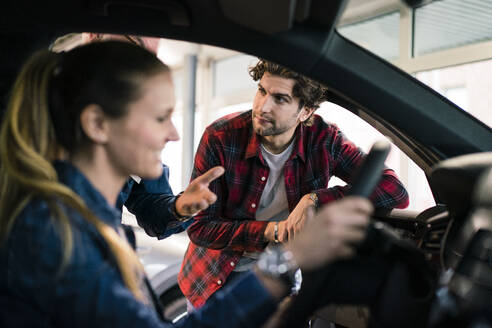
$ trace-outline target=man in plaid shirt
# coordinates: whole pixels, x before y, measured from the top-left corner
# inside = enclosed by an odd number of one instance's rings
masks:
[[[336,176],[350,184],[353,173],[361,163],[365,154],[346,138],[335,125],[326,123],[314,112],[325,99],[326,89],[316,82],[276,64],[261,60],[249,71],[255,81],[259,81],[252,111],[232,114],[219,119],[207,128],[203,135],[196,154],[192,180],[214,166],[224,166],[225,174],[210,184],[209,189],[217,195],[217,201],[196,216],[196,220],[188,229],[190,241],[178,278],[181,290],[194,307],[201,307],[210,296],[235,275],[248,270],[269,243],[281,243],[293,238],[302,228],[305,222],[305,209],[310,206],[319,206],[343,197],[349,186],[327,187],[331,177]],[[392,169],[385,168],[382,179],[370,198],[376,208],[404,208],[408,206],[408,194]]]

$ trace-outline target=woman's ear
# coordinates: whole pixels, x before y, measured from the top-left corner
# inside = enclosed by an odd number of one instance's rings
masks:
[[[88,138],[92,141],[97,144],[104,144],[108,139],[108,130],[107,117],[102,109],[99,105],[94,104],[90,104],[83,109],[80,115],[80,121],[81,127],[84,132]]]

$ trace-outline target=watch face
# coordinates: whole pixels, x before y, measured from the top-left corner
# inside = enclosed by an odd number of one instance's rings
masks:
[[[291,293],[298,290],[296,287],[300,286],[300,281],[296,280],[296,276],[300,278],[299,268],[291,252],[287,250],[285,250],[283,246],[275,246],[273,247],[267,247],[260,257],[257,263],[257,266],[260,271],[268,276],[280,279],[282,281],[287,285]],[[299,274],[296,275],[297,271]]]
[[[317,207],[318,205],[318,197],[316,193],[313,192],[309,194],[310,199],[314,202],[314,206]]]
[[[298,268],[298,266],[295,262],[293,256],[291,252],[286,250],[281,246],[275,247],[268,247],[265,251],[260,257],[258,262],[258,266],[261,270],[270,275],[275,276],[280,276],[285,274],[291,271],[294,273]]]

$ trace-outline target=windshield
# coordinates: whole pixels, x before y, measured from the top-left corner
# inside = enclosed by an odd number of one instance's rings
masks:
[[[492,112],[490,108],[492,104],[492,25],[492,2],[485,0],[452,0],[432,1],[413,9],[397,1],[381,1],[371,0],[365,1],[351,0],[337,30],[343,36],[409,73],[490,127],[492,127]]]

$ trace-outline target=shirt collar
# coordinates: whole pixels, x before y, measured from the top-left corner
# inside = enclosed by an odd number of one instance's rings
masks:
[[[121,211],[110,205],[103,196],[90,182],[82,173],[80,170],[70,163],[63,161],[56,161],[53,163],[58,175],[59,181],[69,187],[82,198],[88,208],[100,219],[111,226],[118,227],[121,222]]]
[[[255,156],[261,156],[260,141],[260,140],[257,134],[255,133],[251,123],[251,132],[249,140],[246,149],[245,158],[248,159]]]
[[[289,159],[290,160],[297,156],[304,162],[305,162],[304,136],[306,127],[301,122],[296,129],[294,133],[296,137],[295,144],[294,148],[291,155]],[[252,126],[251,122],[251,131],[245,154],[245,158],[248,159],[252,157],[259,157],[262,162],[263,158],[261,153],[260,142],[259,136],[254,132]]]

